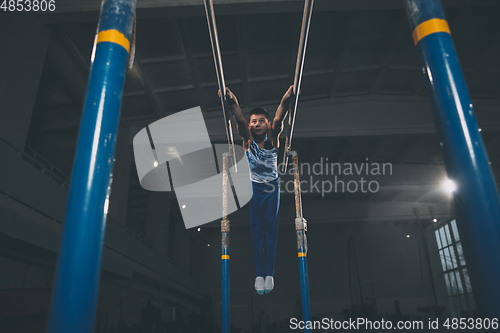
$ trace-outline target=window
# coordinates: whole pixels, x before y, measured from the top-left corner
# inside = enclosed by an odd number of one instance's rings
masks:
[[[446,223],[435,230],[435,235],[445,281],[449,298],[449,305],[450,315],[455,318],[472,316],[472,312],[476,310],[473,294],[465,259],[457,226],[456,219]]]

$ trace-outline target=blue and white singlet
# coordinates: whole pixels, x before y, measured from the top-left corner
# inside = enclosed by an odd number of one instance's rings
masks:
[[[271,142],[266,137],[263,148],[261,150],[257,143],[253,140],[249,148],[245,153],[249,164],[251,181],[259,183],[268,183],[277,179],[278,177],[277,163],[278,149],[274,148]]]

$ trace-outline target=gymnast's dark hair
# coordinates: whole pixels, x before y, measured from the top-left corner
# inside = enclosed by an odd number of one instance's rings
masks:
[[[270,118],[269,113],[264,108],[260,107],[256,107],[251,110],[249,114],[249,120],[252,114],[253,115],[264,115],[267,119],[269,122]]]

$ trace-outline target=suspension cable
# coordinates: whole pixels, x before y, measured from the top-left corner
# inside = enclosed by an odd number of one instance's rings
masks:
[[[288,154],[291,150],[291,144],[292,140],[296,114],[304,65],[307,42],[312,14],[314,0],[305,0],[302,24],[296,65],[295,70],[293,94],[294,94],[290,101],[288,120],[288,128],[286,138],[283,160],[283,172],[286,172],[288,163]]]

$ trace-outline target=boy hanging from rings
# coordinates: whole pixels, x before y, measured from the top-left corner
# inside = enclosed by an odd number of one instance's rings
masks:
[[[293,85],[283,95],[281,102],[278,107],[274,118],[271,124],[269,114],[264,108],[258,107],[251,110],[249,116],[249,122],[247,123],[239,106],[236,96],[226,87],[227,101],[237,125],[237,130],[243,140],[243,146],[249,165],[253,195],[249,203],[250,213],[250,226],[253,243],[253,256],[255,268],[255,288],[258,294],[269,293],[274,287],[274,268],[277,240],[279,216],[280,197],[279,180],[277,166],[277,159],[279,144],[279,136],[283,128],[283,121],[288,110],[291,96],[293,95]]]

